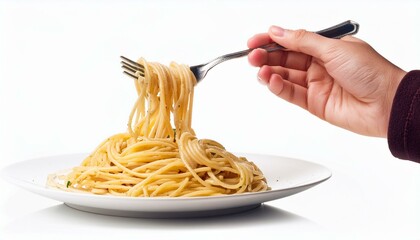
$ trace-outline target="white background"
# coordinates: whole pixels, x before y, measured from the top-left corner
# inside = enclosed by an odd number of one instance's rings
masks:
[[[167,64],[171,61],[192,65],[204,62],[224,53],[245,49],[248,38],[274,24],[289,28],[303,28],[315,31],[349,19],[359,22],[361,27],[358,37],[368,42],[380,53],[405,70],[420,69],[420,1],[413,1],[210,1],[0,1],[0,168],[25,159],[60,154],[91,151],[107,136],[124,131],[129,112],[135,99],[133,82],[121,73],[119,55],[135,58],[144,57],[148,60]],[[169,237],[198,238],[238,238],[249,239],[253,237],[272,239],[420,239],[420,164],[395,159],[389,152],[386,140],[357,135],[330,125],[302,110],[277,98],[256,81],[257,69],[251,67],[244,58],[224,63],[214,68],[196,88],[193,119],[193,126],[199,138],[210,138],[221,142],[229,151],[271,154],[299,158],[319,163],[331,169],[333,177],[321,185],[296,195],[268,203],[258,210],[236,215],[206,219],[158,220],[111,217],[85,213],[70,209],[58,202],[32,194],[0,179],[0,239],[99,239],[135,237],[140,239]]]

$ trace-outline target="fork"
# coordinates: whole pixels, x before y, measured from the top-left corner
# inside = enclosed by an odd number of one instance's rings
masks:
[[[282,46],[275,43],[271,43],[258,47],[236,52],[227,54],[216,58],[208,63],[192,66],[190,68],[196,79],[199,83],[207,74],[207,72],[215,66],[223,62],[228,60],[245,56],[255,49],[260,48],[264,49],[268,52],[272,52],[280,50],[287,50]],[[359,24],[351,20],[349,20],[336,25],[316,32],[316,33],[325,37],[337,39],[341,38],[347,35],[352,35],[357,33],[359,28]],[[121,55],[123,72],[132,78],[137,79],[139,75],[144,77],[144,66]]]

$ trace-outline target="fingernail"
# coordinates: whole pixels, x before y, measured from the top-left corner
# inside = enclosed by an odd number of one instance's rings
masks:
[[[258,76],[257,75],[257,79],[260,84],[264,84],[263,80]]]
[[[271,26],[269,30],[272,34],[276,36],[281,37],[284,35],[284,29],[280,27],[276,26]]]
[[[259,77],[261,76],[257,76],[258,82],[263,85],[267,85],[269,83],[261,78]]]

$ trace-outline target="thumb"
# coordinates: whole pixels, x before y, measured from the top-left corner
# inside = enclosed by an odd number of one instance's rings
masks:
[[[320,59],[324,61],[328,59],[322,59],[326,52],[327,53],[331,51],[333,47],[333,43],[334,39],[330,39],[322,36],[318,34],[304,30],[292,30],[284,29],[280,27],[276,26],[271,26],[269,30],[269,35],[273,41],[277,43],[290,50],[303,53]]]

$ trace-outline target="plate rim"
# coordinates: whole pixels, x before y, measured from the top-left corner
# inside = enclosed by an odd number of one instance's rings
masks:
[[[45,178],[45,185],[18,178],[8,171],[30,164],[36,161],[46,161],[57,158],[64,158],[71,159],[85,156],[89,153],[81,153],[59,154],[33,158],[28,159],[10,164],[0,170],[0,176],[8,182],[38,195],[69,205],[79,205],[85,210],[79,209],[79,210],[97,213],[101,213],[99,209],[103,209],[101,214],[109,215],[130,216],[137,212],[136,217],[153,217],[150,213],[160,214],[157,218],[168,216],[172,216],[168,213],[194,213],[192,217],[200,212],[210,215],[209,211],[224,209],[241,208],[241,207],[259,204],[284,198],[306,190],[323,182],[331,178],[332,174],[330,169],[318,163],[295,158],[276,155],[244,152],[235,152],[235,154],[247,157],[252,156],[281,159],[287,161],[292,161],[298,164],[304,163],[317,168],[322,172],[316,179],[306,183],[298,184],[287,187],[260,192],[245,193],[229,195],[192,197],[137,197],[106,195],[97,195],[89,193],[70,192],[46,186],[46,175]],[[161,210],[157,210],[157,205],[151,210],[146,209],[142,206],[138,205],[149,205],[156,204],[169,205],[169,207],[165,206]],[[113,202],[117,202],[121,204],[132,204],[136,206],[115,206],[109,207]],[[97,207],[91,202],[97,202],[101,207]],[[180,209],[175,208],[180,207]]]
[[[239,194],[226,195],[210,196],[186,197],[136,197],[126,196],[104,195],[98,195],[87,193],[86,194],[82,193],[66,191],[36,184],[35,183],[31,183],[25,180],[19,179],[13,177],[8,174],[6,170],[17,166],[25,163],[48,158],[66,157],[75,156],[81,156],[89,154],[87,153],[79,153],[59,154],[43,156],[39,157],[31,158],[13,163],[6,166],[0,169],[0,177],[13,184],[20,186],[14,182],[20,182],[41,189],[46,190],[50,190],[54,192],[58,191],[72,195],[81,196],[81,195],[92,196],[103,198],[124,199],[157,199],[165,201],[177,199],[182,200],[202,199],[225,198],[230,198],[235,196],[250,195],[260,195],[269,192],[284,191],[293,189],[299,187],[306,187],[312,185],[316,185],[327,180],[332,177],[332,173],[330,169],[320,164],[313,162],[296,158],[290,157],[267,154],[254,153],[248,152],[236,152],[233,154],[237,154],[242,156],[247,155],[253,155],[273,157],[278,158],[282,158],[290,160],[303,162],[323,168],[328,171],[328,175],[321,179],[320,180],[292,187],[285,188],[279,189],[272,189],[262,192],[247,192]]]

